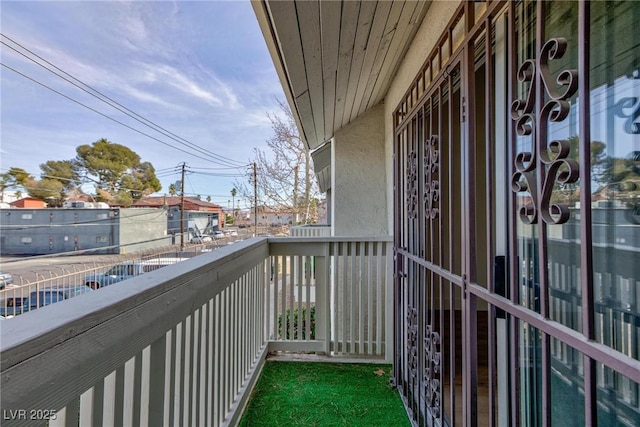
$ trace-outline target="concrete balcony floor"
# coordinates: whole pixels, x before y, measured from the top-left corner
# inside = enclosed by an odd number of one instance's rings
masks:
[[[337,359],[312,356],[277,356],[268,358],[241,421],[240,426],[405,426],[411,425],[398,392],[389,385],[392,368],[390,364],[377,363],[364,359]]]

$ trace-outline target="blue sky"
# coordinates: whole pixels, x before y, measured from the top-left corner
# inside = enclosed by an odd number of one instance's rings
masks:
[[[75,157],[75,147],[104,138],[131,148],[157,169],[165,193],[170,183],[180,179],[176,166],[184,161],[191,172],[185,180],[185,193],[212,197],[213,202],[226,206],[235,178],[219,174],[239,174],[249,168],[227,169],[238,164],[248,164],[253,158],[253,148],[264,149],[272,132],[267,113],[279,113],[276,99],[284,99],[283,92],[249,1],[4,1],[0,3],[2,40],[0,166],[3,173],[10,167],[21,167],[37,177],[40,173],[39,165],[49,160],[67,160]],[[4,42],[18,49],[6,36],[127,108],[176,135],[180,141],[196,144],[208,152],[199,153],[145,126],[70,84],[7,47]],[[110,117],[162,141],[194,154],[189,155],[112,121],[10,70],[7,66]],[[213,163],[209,153],[216,153],[236,162]]]

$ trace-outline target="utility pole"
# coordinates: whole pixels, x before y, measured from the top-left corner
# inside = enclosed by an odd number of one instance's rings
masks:
[[[255,161],[253,164],[253,172],[254,194],[254,237],[257,236],[257,210],[258,212],[257,205],[257,164]]]
[[[183,161],[181,172],[181,192],[180,215],[180,243],[181,251],[184,250],[184,190],[185,170],[186,165]]]

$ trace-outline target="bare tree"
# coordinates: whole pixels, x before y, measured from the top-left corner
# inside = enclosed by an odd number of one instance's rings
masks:
[[[276,210],[294,212],[296,223],[314,223],[317,219],[317,211],[320,194],[317,183],[312,169],[311,156],[299,134],[291,111],[283,101],[278,102],[282,114],[267,113],[274,135],[266,141],[269,151],[254,149],[255,157],[254,161],[257,166],[256,176],[258,192],[258,204],[267,206]],[[253,186],[244,183],[236,182],[237,191],[249,204],[253,204]],[[252,178],[253,171],[250,171],[250,181],[253,185]]]

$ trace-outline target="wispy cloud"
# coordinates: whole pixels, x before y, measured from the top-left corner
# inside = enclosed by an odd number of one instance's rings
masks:
[[[157,67],[154,70],[165,83],[189,95],[213,105],[223,105],[224,103],[223,99],[213,94],[211,91],[207,90],[195,81],[191,79],[177,69],[166,65]]]

